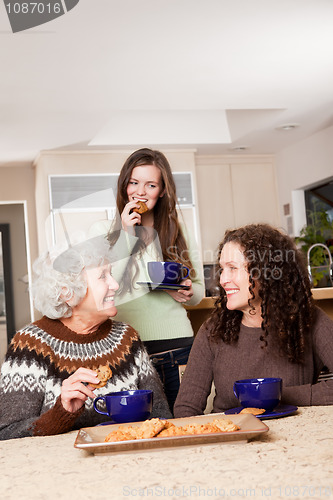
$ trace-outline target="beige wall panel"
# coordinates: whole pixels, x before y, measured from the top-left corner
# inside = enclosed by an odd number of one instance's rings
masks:
[[[283,212],[283,206],[290,203],[293,220],[293,235],[298,236],[302,227],[306,224],[306,214],[303,190],[326,182],[332,179],[333,173],[332,159],[333,157],[333,125],[323,130],[302,141],[296,143],[278,153],[275,160],[279,193],[280,214],[283,226],[287,231],[288,227],[288,221]],[[300,190],[300,196],[297,196],[297,190]]]
[[[0,223],[10,223],[10,238],[13,288],[15,329],[19,329],[31,321],[30,298],[28,292],[28,286],[26,282],[26,278],[29,271],[29,267],[38,255],[37,238],[36,210],[35,199],[35,172],[31,164],[22,164],[18,163],[5,167],[0,167]]]
[[[35,192],[35,172],[32,165],[16,165],[14,164],[8,167],[0,167],[0,199],[2,204],[15,202],[16,201],[26,201],[27,211],[27,216],[29,228],[29,242],[31,259],[33,260],[38,256],[37,235],[36,215]]]
[[[224,234],[225,230],[234,226],[234,217],[230,170],[230,166],[216,159],[203,158],[197,161],[196,170],[196,174],[198,186],[198,200],[203,258],[203,263],[210,263],[215,261],[217,248]]]
[[[231,177],[235,222],[235,226],[239,226],[251,223],[259,223],[263,222],[278,226],[280,222],[278,208],[274,166],[270,163],[251,163],[247,164],[231,164]]]

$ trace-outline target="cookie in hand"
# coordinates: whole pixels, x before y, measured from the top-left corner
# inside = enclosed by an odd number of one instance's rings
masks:
[[[109,366],[107,364],[106,366],[100,365],[98,369],[96,370],[97,374],[98,379],[99,377],[100,382],[97,384],[93,384],[89,383],[89,385],[95,388],[100,388],[105,386],[107,382],[112,376],[112,372]]]
[[[148,208],[145,202],[141,201],[137,201],[137,203],[141,206],[138,208],[133,208],[133,212],[135,212],[141,214],[142,214],[148,211]]]

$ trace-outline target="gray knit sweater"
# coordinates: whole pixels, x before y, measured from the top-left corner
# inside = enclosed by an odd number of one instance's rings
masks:
[[[113,374],[105,387],[94,390],[96,396],[116,391],[138,389],[153,389],[154,399],[152,417],[161,417],[170,418],[171,416],[159,377],[151,364],[147,353],[134,329],[125,323],[108,320],[100,326],[96,332],[85,335],[78,334],[70,330],[59,321],[44,318],[24,328],[14,336],[1,369],[0,390],[0,440],[37,435],[47,435],[58,434],[83,427],[92,426],[111,419],[98,414],[93,407],[93,400],[89,398],[83,407],[75,413],[66,412],[60,401],[61,383],[81,366],[95,370],[101,365],[109,364]]]
[[[211,389],[211,384],[214,379],[216,394],[213,405],[213,412],[222,412],[230,408],[238,407],[239,403],[233,393],[233,384],[237,379],[267,377],[281,377],[283,381],[282,403],[301,406],[316,405],[333,405],[333,380],[317,382],[320,371],[325,365],[333,373],[333,321],[322,311],[317,308],[317,316],[311,337],[306,348],[305,359],[303,364],[289,362],[281,352],[275,340],[268,335],[268,346],[264,349],[260,340],[263,331],[259,328],[252,328],[241,325],[238,343],[230,345],[226,344],[221,340],[216,343],[210,339],[210,332],[206,323],[201,327],[195,339],[174,408],[174,417],[182,417],[202,414],[206,406],[206,401]]]

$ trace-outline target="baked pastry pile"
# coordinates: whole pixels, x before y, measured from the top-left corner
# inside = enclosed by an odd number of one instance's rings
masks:
[[[241,429],[229,419],[215,419],[211,422],[203,424],[190,424],[183,426],[178,426],[167,420],[162,420],[157,418],[144,421],[139,427],[134,427],[131,425],[123,426],[109,433],[105,438],[105,442],[113,442],[131,440],[176,436],[206,434],[226,432],[233,432]]]

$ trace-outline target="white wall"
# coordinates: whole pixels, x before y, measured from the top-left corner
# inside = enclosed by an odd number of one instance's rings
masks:
[[[333,178],[333,126],[330,127],[315,134],[309,138],[294,145],[284,150],[276,155],[275,162],[278,187],[282,226],[287,230],[287,220],[283,213],[283,205],[290,203],[294,226],[294,235],[298,235],[301,228],[305,223],[305,215],[302,193],[296,192],[323,182],[329,178]]]

